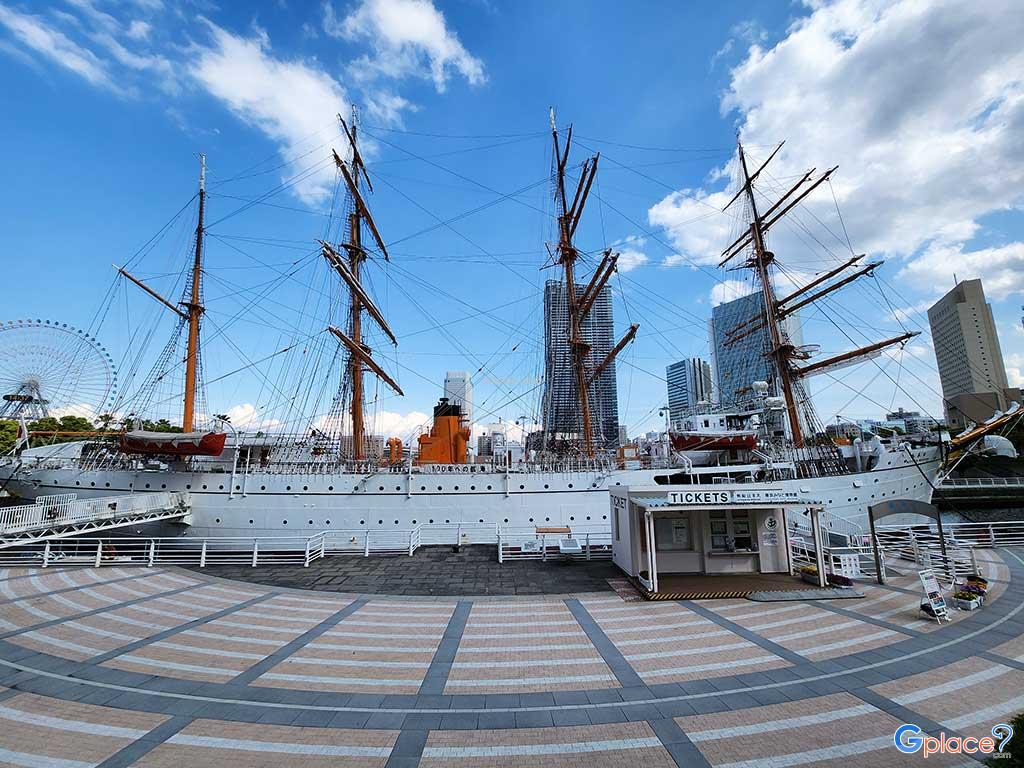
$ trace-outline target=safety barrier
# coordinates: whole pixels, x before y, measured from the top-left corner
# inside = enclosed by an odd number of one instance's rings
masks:
[[[611,532],[606,530],[574,530],[570,533],[538,533],[535,527],[501,527],[498,531],[498,559],[500,563],[517,560],[544,560],[562,558],[577,560],[608,559],[612,558],[612,543]],[[568,540],[576,543],[566,546]]]

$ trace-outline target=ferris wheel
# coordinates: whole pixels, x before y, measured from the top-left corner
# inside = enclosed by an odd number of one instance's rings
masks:
[[[33,420],[49,416],[77,415],[93,420],[110,409],[117,394],[117,376],[113,360],[104,347],[91,335],[66,323],[37,319],[0,322],[0,418]]]

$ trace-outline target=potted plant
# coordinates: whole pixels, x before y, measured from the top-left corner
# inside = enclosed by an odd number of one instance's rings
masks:
[[[952,597],[956,606],[959,610],[972,611],[981,607],[981,597],[975,592],[966,590],[962,588],[954,592]]]
[[[799,570],[801,577],[804,581],[811,584],[818,585],[818,571],[816,566],[812,565],[801,566]]]
[[[965,582],[967,586],[973,586],[979,588],[983,594],[987,591],[989,584],[988,580],[978,575],[971,575],[966,578]]]
[[[986,592],[986,588],[971,582],[967,582],[966,584],[959,588],[959,591],[970,593],[975,595],[983,605]]]

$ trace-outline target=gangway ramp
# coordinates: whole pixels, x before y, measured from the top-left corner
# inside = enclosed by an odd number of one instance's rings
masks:
[[[190,498],[187,492],[163,491],[151,493],[118,495],[85,499],[78,499],[75,493],[38,497],[33,504],[0,508],[0,549],[41,541],[64,538],[152,522],[175,520],[187,523],[190,510]]]

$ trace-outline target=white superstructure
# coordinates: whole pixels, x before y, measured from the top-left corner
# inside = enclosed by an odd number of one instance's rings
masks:
[[[216,462],[195,462],[193,472],[184,467],[135,465],[90,467],[89,460],[54,456],[38,450],[0,467],[0,480],[11,493],[24,498],[74,492],[83,497],[165,490],[189,490],[192,502],[192,524],[184,533],[193,536],[302,535],[323,530],[356,529],[407,529],[420,524],[456,522],[519,526],[543,525],[594,526],[607,524],[609,487],[620,485],[712,483],[718,479],[789,486],[821,499],[831,514],[864,525],[869,504],[893,498],[929,500],[941,460],[938,446],[892,446],[879,442],[860,451],[862,472],[796,479],[792,464],[739,464],[700,467],[692,466],[628,470],[566,464],[545,469],[523,466],[506,469],[474,464],[425,467],[365,467],[365,471],[325,471],[295,467],[260,467],[256,452],[238,450]],[[849,462],[857,461],[850,446]]]

